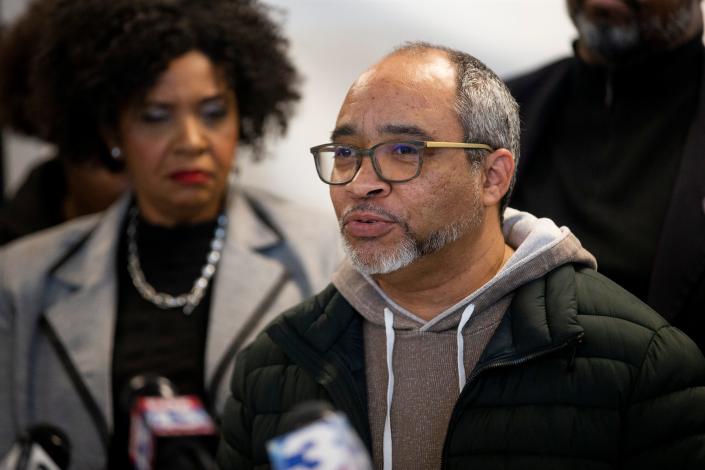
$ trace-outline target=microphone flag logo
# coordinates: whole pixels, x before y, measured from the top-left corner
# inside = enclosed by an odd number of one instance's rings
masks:
[[[339,413],[329,413],[324,417],[302,428],[271,440],[266,444],[272,467],[276,470],[304,470],[308,469],[323,470],[368,470],[372,468],[367,452],[358,436],[351,427],[346,417]]]

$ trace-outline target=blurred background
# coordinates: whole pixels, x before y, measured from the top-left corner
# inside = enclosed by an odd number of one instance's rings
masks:
[[[303,96],[286,137],[269,143],[267,160],[257,165],[252,165],[241,151],[238,164],[241,180],[250,185],[264,188],[305,205],[326,209],[330,206],[326,185],[318,181],[308,149],[314,145],[327,142],[334,125],[338,109],[350,84],[366,68],[394,47],[407,41],[420,40],[444,45],[469,52],[479,58],[504,78],[509,77],[569,53],[574,31],[565,10],[565,0],[379,0],[264,0],[277,10],[276,15],[290,40],[292,56],[304,79],[301,89]],[[52,154],[42,143],[4,131],[4,173],[6,194],[11,194],[24,177],[28,169],[43,155]],[[0,14],[3,22],[9,22],[25,9],[28,0],[0,0]]]

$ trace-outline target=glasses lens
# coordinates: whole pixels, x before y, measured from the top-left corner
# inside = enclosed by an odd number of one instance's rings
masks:
[[[415,177],[418,173],[421,154],[423,148],[415,144],[402,142],[391,142],[379,146],[375,150],[375,155],[380,172],[385,179],[389,181],[404,181]]]
[[[357,155],[354,149],[350,147],[341,145],[330,145],[318,149],[314,154],[317,168],[319,175],[323,181],[330,183],[338,183],[347,182],[353,178],[357,167]]]

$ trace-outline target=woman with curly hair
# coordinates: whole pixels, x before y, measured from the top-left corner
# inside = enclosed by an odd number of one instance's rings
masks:
[[[19,240],[0,251],[0,398],[0,455],[5,453],[18,432],[40,421],[63,428],[73,445],[72,468],[126,468],[128,424],[123,396],[133,378],[146,373],[170,379],[181,394],[197,394],[216,417],[222,410],[235,355],[272,317],[325,285],[339,258],[337,230],[333,221],[261,192],[228,183],[236,152],[241,144],[260,152],[266,131],[284,131],[297,93],[297,75],[286,54],[287,44],[265,7],[253,0],[55,0],[30,73],[33,104],[30,113],[41,113],[41,136],[62,148],[73,162],[96,160],[111,168],[125,168],[133,189],[101,215],[84,218]]]
[[[79,162],[67,157],[67,150],[59,147],[50,158],[45,158],[33,167],[26,178],[10,198],[0,208],[0,245],[29,234],[80,216],[102,211],[117,199],[128,188],[124,172],[110,170],[93,159],[86,159]],[[40,0],[31,4],[25,13],[12,24],[11,28],[0,37],[0,128],[9,128],[18,133],[32,137],[39,137],[39,126],[33,121],[45,118],[41,113],[31,113],[30,69],[45,30],[45,22],[55,0]]]

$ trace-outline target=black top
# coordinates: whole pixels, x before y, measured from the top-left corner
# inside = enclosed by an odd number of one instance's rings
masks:
[[[2,136],[2,132],[0,130],[0,208],[4,203],[5,186],[4,165],[5,167],[4,160],[4,145]]]
[[[535,153],[519,175],[511,205],[568,226],[597,258],[600,271],[642,299],[646,299],[656,250],[683,151],[684,143],[696,108],[702,65],[702,44],[699,34],[693,41],[673,51],[656,55],[619,67],[593,66],[578,60],[573,61],[566,82],[550,120],[546,122]]]
[[[8,200],[0,210],[0,245],[7,243],[15,239],[61,223],[64,219],[62,206],[66,195],[66,187],[65,174],[62,162],[57,158],[52,158],[35,166],[12,198]]]
[[[121,469],[129,468],[127,457],[129,420],[120,397],[128,381],[135,375],[149,373],[165,377],[172,381],[180,395],[196,394],[208,405],[204,382],[204,361],[212,288],[212,281],[198,307],[189,315],[185,315],[182,308],[161,309],[143,298],[133,285],[127,269],[127,239],[124,229],[118,252],[118,306],[112,367],[114,428],[110,454],[110,468]],[[137,243],[141,265],[147,281],[158,291],[176,296],[190,291],[205,264],[216,225],[215,221],[199,224],[167,228],[150,224],[138,217],[137,230]]]

